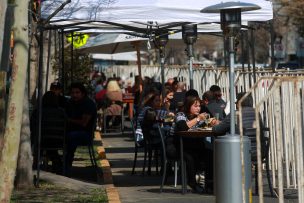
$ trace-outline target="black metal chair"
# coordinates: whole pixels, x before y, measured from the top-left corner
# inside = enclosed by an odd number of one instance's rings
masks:
[[[103,128],[102,130],[104,133],[111,132],[119,130],[123,133],[124,129],[124,111],[122,103],[121,105],[121,115],[107,115],[106,113],[106,109],[107,108],[103,109]],[[118,119],[120,120],[120,124],[119,128],[109,127],[107,126],[109,122],[110,121],[114,122],[117,118]]]
[[[134,157],[132,170],[132,174],[136,173],[135,172],[136,162],[137,164],[138,151],[143,148],[144,154],[144,161],[143,165],[142,174],[144,175],[146,167],[147,157],[148,159],[148,174],[152,173],[151,172],[151,169],[152,155],[154,151],[154,156],[156,163],[156,171],[158,174],[158,151],[160,150],[159,145],[155,144],[153,144],[152,138],[150,134],[151,126],[152,128],[152,124],[149,120],[146,124],[145,121],[142,126],[142,131],[144,139],[142,143],[140,144],[137,142],[136,137],[136,129],[139,124],[136,117],[134,117],[132,121],[131,119],[131,124],[132,130],[134,137]]]
[[[66,154],[66,126],[67,118],[65,112],[62,108],[44,108],[42,109],[41,132],[41,140],[40,149],[42,153],[42,157],[41,155],[42,160],[38,160],[40,164],[42,162],[45,167],[47,166],[49,159],[47,156],[48,152],[52,151],[56,151],[56,154],[58,150],[62,150],[63,153],[62,158],[63,169],[62,167],[63,173],[64,175],[65,170],[65,166],[66,160],[65,162]]]
[[[163,173],[162,176],[162,180],[160,188],[160,192],[162,192],[164,184],[165,184],[167,177],[167,168],[168,166],[172,166],[173,163],[174,165],[174,187],[178,186],[177,185],[177,170],[179,159],[169,159],[167,156],[166,147],[165,138],[162,132],[160,125],[158,125],[158,131],[160,135],[161,139],[162,149],[162,169]]]
[[[143,134],[144,140],[144,160],[142,173],[144,176],[145,172],[147,156],[148,156],[148,169],[147,174],[149,175],[151,174],[151,170],[153,151],[154,153],[154,158],[156,165],[156,173],[158,173],[158,159],[159,153],[158,153],[161,149],[161,143],[160,136],[158,140],[156,135],[153,134],[159,134],[157,129],[153,127],[153,123],[154,125],[156,121],[156,112],[152,109],[148,109],[145,114],[144,119],[141,126]]]
[[[261,157],[262,163],[265,163],[266,168],[266,172],[269,189],[271,196],[274,196],[271,178],[269,166],[269,152],[270,140],[268,136],[266,136],[267,131],[269,131],[269,128],[266,128],[261,125],[262,126],[260,131],[261,133],[260,137],[261,143]],[[244,136],[248,136],[251,142],[251,161],[255,169],[255,191],[257,195],[258,193],[258,170],[257,155],[257,151],[256,132],[256,128],[243,128]]]
[[[136,117],[134,117],[131,121],[131,125],[132,131],[134,138],[134,157],[132,171],[132,175],[135,174],[135,168],[136,166],[138,153],[139,149],[144,149],[144,145],[140,145],[136,140]]]
[[[87,146],[88,148],[88,153],[89,151],[90,160],[93,168],[94,167],[95,169],[98,176],[99,174],[98,167],[95,154],[94,146],[94,142],[95,132],[96,128],[97,116],[93,118],[93,122],[90,138],[88,142],[89,143],[85,143],[79,146]]]

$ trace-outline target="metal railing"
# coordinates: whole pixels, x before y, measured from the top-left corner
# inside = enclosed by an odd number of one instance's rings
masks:
[[[250,92],[254,100],[256,111],[256,115],[260,115],[264,125],[269,128],[268,136],[270,140],[269,159],[272,178],[272,184],[277,193],[280,203],[284,202],[286,196],[283,192],[290,189],[296,190],[297,198],[299,203],[304,202],[304,184],[303,145],[304,107],[304,70],[298,70],[294,71],[282,70],[276,71],[275,73],[270,70],[262,70],[256,71],[256,78],[257,82],[255,83],[252,71],[243,71],[237,68],[234,86],[237,92]],[[222,88],[223,98],[229,102],[229,79],[227,69],[221,68],[206,68],[194,67],[194,88],[201,94],[209,89],[211,85],[216,84]],[[189,84],[189,74],[187,66],[171,66],[165,68],[165,79],[176,77]],[[257,136],[258,178],[259,178],[259,202],[264,202],[262,175],[263,170],[261,156],[261,138]],[[115,73],[118,77],[124,75],[129,76],[131,72],[136,75],[138,66],[115,66],[108,70],[111,74]],[[142,73],[146,76],[160,78],[160,68],[157,66],[142,66]],[[259,128],[259,123],[257,120],[257,135],[261,132]],[[241,135],[242,137],[242,129],[240,129]]]
[[[288,74],[284,76],[268,77],[261,77],[258,81],[248,92],[245,97],[251,92],[255,97],[256,119],[257,135],[260,135],[259,115],[262,115],[262,123],[269,128],[269,137],[270,143],[269,156],[270,168],[272,176],[272,185],[276,192],[280,203],[284,202],[287,198],[284,192],[291,189],[296,191],[296,197],[299,203],[304,202],[304,183],[303,146],[303,142],[304,108],[304,76],[288,76]],[[257,138],[258,176],[259,182],[259,202],[264,202],[264,192],[262,176],[263,168],[262,169],[261,150],[261,141],[259,136]],[[241,135],[243,134],[242,129],[240,129]]]

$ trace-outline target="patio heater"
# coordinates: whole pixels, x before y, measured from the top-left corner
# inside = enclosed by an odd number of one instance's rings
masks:
[[[155,42],[156,46],[159,50],[160,54],[160,58],[161,72],[161,81],[164,88],[165,80],[164,71],[165,55],[165,47],[168,41],[168,33],[166,32],[161,32],[156,35]]]
[[[216,203],[233,203],[250,202],[251,194],[251,176],[250,143],[249,138],[244,136],[242,141],[240,136],[235,134],[235,126],[236,122],[235,115],[235,95],[234,80],[235,76],[234,69],[235,64],[234,63],[235,54],[234,45],[235,38],[241,28],[241,11],[248,11],[260,9],[260,7],[254,4],[248,3],[244,3],[239,1],[235,2],[229,2],[221,3],[207,7],[201,10],[202,13],[220,13],[221,26],[224,36],[229,39],[229,51],[230,55],[229,70],[230,94],[230,134],[225,136],[218,137],[214,143],[214,171]],[[243,146],[243,157],[241,157],[241,146]],[[240,160],[244,160],[242,165]]]
[[[182,37],[187,46],[187,49],[186,49],[189,60],[189,75],[190,85],[190,89],[193,89],[193,63],[194,55],[193,45],[196,41],[197,39],[197,25],[195,24],[188,24],[182,26]]]

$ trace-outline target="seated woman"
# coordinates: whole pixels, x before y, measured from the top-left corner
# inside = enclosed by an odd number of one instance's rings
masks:
[[[180,145],[178,136],[175,135],[175,132],[182,131],[186,131],[190,129],[194,129],[202,126],[206,118],[206,113],[200,113],[200,99],[198,96],[190,95],[185,98],[184,107],[184,112],[178,112],[175,117],[175,122],[171,129],[170,136],[166,139],[167,149],[167,153],[168,157],[175,158],[180,156]],[[184,160],[185,158],[187,168],[188,184],[193,190],[193,192],[204,192],[204,188],[203,188],[196,183],[195,177],[198,171],[202,170],[201,164],[203,161],[205,148],[203,140],[201,142],[196,139],[189,138],[183,140],[184,148]]]
[[[151,92],[147,94],[144,98],[143,102],[143,106],[140,110],[137,119],[137,125],[141,127],[142,129],[145,128],[153,128],[153,122],[157,120],[158,120],[158,115],[157,111],[160,110],[161,106],[160,94],[156,91],[151,91]],[[148,114],[152,115],[152,114],[152,110],[154,112],[153,114],[154,114],[153,118],[150,116],[147,117],[146,114],[147,112],[151,112],[151,113]],[[148,125],[144,126],[144,124],[145,123]]]
[[[117,81],[113,79],[114,80],[109,80],[106,90],[105,98],[107,102],[106,103],[106,108],[104,114],[105,112],[106,117],[106,121],[107,127],[108,127],[111,120],[112,120],[112,126],[116,126],[120,124],[121,120],[122,102],[122,91]]]
[[[151,167],[152,153],[153,151],[158,152],[160,149],[161,144],[161,140],[157,130],[158,129],[153,127],[156,122],[157,118],[157,110],[160,109],[160,105],[161,101],[160,98],[160,94],[156,91],[152,91],[145,96],[143,102],[143,106],[141,109],[137,118],[137,129],[141,127],[144,138],[144,144],[148,152],[149,161],[148,170],[148,174],[151,174]]]
[[[168,109],[171,109],[170,106],[172,102],[173,98],[173,96],[174,92],[172,88],[166,88],[164,92],[165,92],[162,106],[164,107],[162,108],[168,111],[171,111]]]

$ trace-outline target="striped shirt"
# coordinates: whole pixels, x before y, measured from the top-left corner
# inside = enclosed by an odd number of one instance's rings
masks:
[[[170,136],[174,136],[175,132],[177,131],[176,126],[177,126],[179,122],[184,121],[184,122],[188,122],[189,120],[185,114],[184,112],[178,112],[175,117],[174,123],[173,124],[170,130]],[[194,129],[202,126],[204,122],[205,121],[200,121],[195,124],[195,125],[190,128],[186,129],[184,129],[185,131],[190,129]]]

